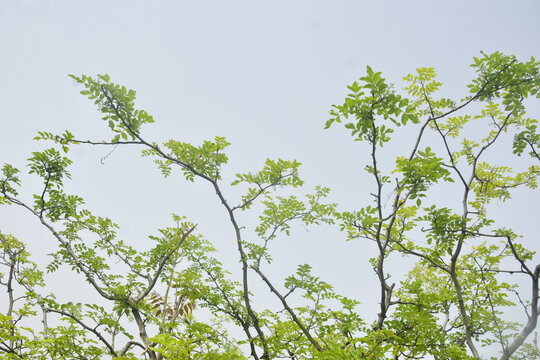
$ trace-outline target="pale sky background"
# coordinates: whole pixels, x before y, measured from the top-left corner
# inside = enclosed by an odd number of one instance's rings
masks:
[[[348,91],[345,87],[363,75],[367,64],[401,88],[401,78],[421,66],[435,66],[444,85],[444,94],[457,100],[466,96],[466,84],[474,75],[468,66],[479,52],[503,51],[526,61],[530,56],[540,57],[540,1],[345,1],[299,0],[277,1],[34,1],[0,0],[0,163],[8,162],[23,169],[30,154],[45,145],[31,140],[39,129],[60,133],[67,128],[79,138],[110,138],[105,122],[101,121],[91,102],[79,94],[81,88],[66,75],[108,73],[113,81],[138,91],[137,105],[155,117],[156,123],[143,129],[146,139],[161,141],[171,138],[195,143],[220,135],[232,142],[224,178],[230,182],[236,172],[257,171],[267,158],[297,159],[304,164],[300,173],[306,181],[305,192],[320,184],[332,188],[331,201],[340,203],[340,209],[357,209],[368,204],[373,184],[362,171],[369,153],[340,127],[322,130],[332,104],[340,103]],[[109,152],[108,148],[77,147],[69,154],[75,163],[68,189],[86,199],[88,208],[119,223],[121,237],[140,247],[148,246],[146,236],[171,223],[171,212],[188,216],[220,250],[220,257],[237,275],[239,268],[232,229],[210,186],[199,181],[194,184],[183,181],[179,171],[165,181],[149,160],[141,158],[135,148],[119,148],[101,164],[99,160]],[[373,245],[360,241],[345,243],[345,235],[334,228],[298,229],[290,239],[278,239],[273,247],[276,265],[271,273],[277,285],[301,263],[310,263],[322,278],[335,285],[339,292],[359,299],[374,320],[378,293],[376,279],[366,260],[375,253]],[[538,235],[538,192],[523,191],[511,202],[495,206],[496,213],[518,232],[528,236],[532,248],[540,249]],[[27,242],[39,261],[54,246],[45,229],[17,208],[0,208],[0,231],[14,235]],[[55,279],[53,291],[68,299],[81,284],[72,280],[69,287]],[[413,139],[404,137],[398,140],[408,154]],[[36,180],[25,176],[27,187],[37,192]],[[539,107],[537,102],[531,106],[531,116],[538,117]],[[233,202],[239,192],[226,190]],[[30,192],[22,192],[30,200]]]

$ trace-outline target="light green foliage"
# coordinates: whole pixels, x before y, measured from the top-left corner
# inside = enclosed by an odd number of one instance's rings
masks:
[[[354,83],[349,89],[353,91],[341,106],[335,106],[327,126],[353,115],[355,122],[345,124],[346,129],[351,129],[356,140],[367,142],[371,158],[366,168],[375,180],[374,204],[356,210],[340,212],[337,216],[349,239],[363,238],[376,242],[378,254],[370,260],[381,284],[381,309],[374,327],[378,331],[386,330],[384,343],[391,345],[383,350],[384,354],[406,358],[432,356],[437,359],[466,359],[479,357],[483,346],[497,344],[502,351],[501,359],[508,359],[523,343],[524,338],[536,327],[538,274],[526,263],[532,260],[531,252],[518,242],[519,237],[507,229],[494,229],[495,220],[488,217],[489,206],[493,200],[504,201],[510,198],[513,190],[522,187],[536,188],[539,175],[537,121],[526,117],[523,100],[530,96],[538,97],[539,81],[539,63],[533,59],[522,64],[514,57],[495,53],[477,58],[472,66],[479,76],[469,85],[470,95],[459,102],[435,96],[441,85],[433,68],[422,68],[404,78],[407,84],[404,89],[412,99],[400,98],[408,108],[404,111],[422,122],[416,142],[408,155],[398,155],[393,173],[399,175],[393,192],[386,189],[390,176],[377,169],[378,149],[392,142],[381,129],[388,123],[384,112],[373,111],[378,105],[374,92],[363,91],[364,87]],[[529,280],[528,311],[534,313],[525,326],[510,321],[502,314],[522,299],[516,287],[501,280],[505,274],[514,272],[513,262]],[[513,135],[513,153],[521,156],[527,147],[533,162],[524,170],[514,171],[509,164],[496,164],[485,160],[486,155],[507,134]],[[398,284],[390,281],[384,266],[397,254],[417,258],[417,263],[405,281]],[[452,209],[431,204],[423,208],[422,203],[429,202],[433,189],[442,181],[455,185],[444,185],[457,196]],[[463,109],[473,102],[483,102],[484,106],[478,114],[463,113]],[[485,123],[484,132],[466,133],[471,121]],[[368,76],[361,79],[368,84],[381,76],[367,68]],[[426,129],[430,129],[436,137],[426,135]],[[463,157],[466,164],[458,163]],[[383,89],[394,87],[386,84]]]
[[[20,171],[16,168],[9,164],[4,164],[2,168],[3,177],[0,183],[1,188],[0,189],[2,194],[6,194],[15,196],[19,195],[15,187],[20,185],[20,181],[17,175]],[[0,196],[0,204],[10,204],[6,200],[4,196]]]
[[[429,67],[427,68],[420,68],[416,69],[416,74],[409,74],[402,79],[408,83],[404,90],[415,99],[411,101],[413,112],[417,116],[436,116],[442,114],[443,110],[455,107],[456,103],[449,99],[444,98],[436,99],[432,96],[441,88],[442,83],[435,80],[436,78],[436,72],[434,68]]]
[[[428,146],[423,152],[418,149],[417,156],[410,160],[401,156],[396,159],[396,167],[395,172],[403,174],[401,189],[406,190],[410,199],[425,197],[425,193],[433,183],[437,183],[440,178],[446,181],[453,182],[453,180],[450,176],[450,171],[444,167],[443,159],[436,157]],[[417,199],[417,205],[420,206],[420,199]]]
[[[163,145],[171,152],[167,155],[168,159],[156,159],[155,161],[165,177],[170,175],[173,162],[170,158],[177,159],[186,165],[183,169],[184,176],[187,180],[194,181],[196,174],[200,174],[216,180],[221,179],[220,174],[220,170],[222,165],[227,163],[228,158],[222,151],[230,145],[223,137],[216,137],[214,141],[204,141],[202,145],[197,147],[191,144],[174,140],[170,140]],[[160,154],[154,149],[146,149],[142,151],[144,156],[155,156]]]
[[[0,358],[5,359],[175,359],[373,359],[481,359],[501,350],[498,359],[532,359],[540,353],[535,341],[528,339],[537,326],[540,267],[518,231],[510,230],[504,220],[488,217],[492,204],[509,200],[516,189],[528,191],[537,187],[540,138],[536,120],[527,116],[524,99],[540,96],[539,62],[521,62],[511,55],[483,54],[471,64],[477,75],[468,86],[470,92],[460,101],[437,96],[442,86],[433,68],[426,67],[404,77],[403,92],[367,66],[366,75],[351,85],[343,104],[333,106],[326,128],[343,122],[358,145],[374,187],[366,191],[366,201],[349,210],[330,202],[330,189],[317,185],[311,194],[301,192],[300,163],[294,160],[267,160],[259,171],[238,173],[232,184],[224,184],[229,142],[219,135],[196,146],[185,139],[172,139],[161,144],[146,139],[142,127],[154,121],[147,112],[135,108],[135,91],[111,82],[108,75],[71,77],[84,86],[82,93],[94,102],[112,132],[112,140],[91,140],[79,138],[67,130],[59,135],[42,130],[35,139],[54,142],[58,147],[32,153],[28,161],[28,173],[42,185],[26,204],[27,189],[21,183],[19,169],[4,163],[0,180],[0,204],[28,212],[58,244],[44,268],[48,272],[72,270],[101,299],[95,303],[83,303],[74,293],[74,301],[61,302],[55,298],[52,284],[45,284],[42,268],[31,261],[24,242],[0,232],[0,288],[7,296],[7,306],[0,311]],[[165,177],[172,176],[174,167],[179,167],[185,180],[207,182],[231,226],[220,239],[206,239],[194,220],[173,214],[172,224],[149,236],[146,251],[135,248],[131,239],[119,239],[117,224],[88,210],[83,198],[65,192],[72,162],[67,156],[71,146],[84,144],[109,146],[134,145],[142,147],[142,155],[151,158]],[[336,222],[350,241],[365,240],[378,286],[369,289],[363,280],[372,274],[344,273],[352,285],[360,287],[361,299],[351,299],[340,294],[308,264],[298,265],[294,273],[276,282],[267,272],[276,263],[270,244],[281,236],[294,242],[297,227],[331,226]],[[229,269],[219,258],[214,241],[233,241],[238,251],[239,269]],[[378,296],[378,310],[361,314],[359,305],[365,296]],[[410,150],[395,142],[406,125],[408,134],[418,132]],[[394,168],[379,165],[381,149],[395,152]],[[525,309],[525,324],[509,319],[505,312]],[[253,212],[258,224],[242,224],[239,210]],[[240,187],[243,195],[231,200],[224,195],[228,186]],[[449,204],[439,205],[435,197],[438,191],[450,192]],[[492,161],[494,149],[508,155]],[[254,281],[267,288],[262,294]],[[508,161],[515,154],[521,161]],[[504,146],[512,142],[512,151]],[[269,293],[276,301],[267,301]]]
[[[118,85],[111,83],[109,75],[99,75],[97,80],[85,75],[79,77],[72,75],[69,76],[86,88],[80,92],[91,100],[93,100],[99,111],[103,114],[102,119],[107,122],[109,127],[115,135],[111,141],[116,144],[120,139],[127,140],[136,140],[140,132],[141,125],[154,122],[152,116],[148,115],[146,111],[135,109],[134,103],[136,92],[123,86]],[[72,139],[69,132],[65,132],[66,136],[60,137],[67,141]]]
[[[330,191],[329,189],[318,186],[315,190],[315,194],[307,194],[305,202],[299,200],[294,196],[285,197],[277,196],[274,198],[265,191],[265,200],[260,201],[265,207],[259,218],[259,225],[255,228],[255,232],[265,243],[259,244],[245,241],[244,246],[248,249],[247,256],[250,259],[255,261],[255,266],[259,267],[262,259],[264,258],[266,262],[270,263],[272,258],[268,250],[269,243],[281,233],[290,236],[293,222],[298,221],[307,226],[320,223],[333,224],[336,204],[325,204],[320,201],[327,197]],[[253,195],[248,199],[253,199]],[[245,196],[243,201],[247,201]],[[250,206],[246,205],[243,209]]]
[[[242,203],[236,207],[245,210],[249,209],[255,200],[260,196],[266,194],[271,190],[283,186],[290,186],[295,187],[302,186],[303,182],[299,177],[298,170],[301,164],[296,161],[290,161],[279,159],[276,161],[267,159],[262,170],[256,173],[236,174],[236,179],[230,184],[233,186],[243,183],[251,185],[248,189],[247,194],[242,197]]]
[[[522,131],[515,136],[513,145],[515,154],[521,155],[527,146],[528,145],[530,146],[531,150],[529,154],[535,158],[540,159],[540,155],[534,150],[540,146],[540,134],[537,130],[537,121],[534,119],[527,119],[524,125],[526,129]]]
[[[221,339],[220,329],[217,329],[210,325],[193,321],[189,326],[187,333],[188,335],[181,334],[178,336],[174,337],[169,334],[160,334],[150,339],[160,346],[152,347],[151,349],[162,355],[165,359],[186,360],[239,360],[246,359],[236,347],[229,343],[224,343]],[[197,351],[200,347],[200,342],[205,344],[204,352]]]
[[[273,238],[277,232],[284,232],[290,236],[290,221],[300,219],[305,225],[316,224],[320,222],[333,223],[332,215],[334,214],[335,204],[321,204],[320,200],[328,196],[329,190],[328,188],[317,187],[315,195],[307,194],[308,203],[301,202],[294,196],[286,198],[280,196],[276,197],[277,202],[269,196],[265,197],[268,199],[261,202],[266,206],[260,217],[260,224],[255,230],[260,237],[269,238]]]
[[[522,99],[531,96],[540,97],[539,88],[540,84],[538,63],[533,57],[527,62],[520,62],[513,56],[504,54],[497,52],[490,54],[486,54],[482,52],[480,58],[474,57],[474,62],[471,66],[479,76],[468,85],[471,94],[476,95],[479,101],[501,99],[503,105],[506,105],[506,110],[512,113],[524,110]]]
[[[391,85],[388,85],[381,76],[382,72],[375,72],[368,66],[366,76],[360,78],[361,83],[355,82],[347,88],[352,92],[347,96],[343,105],[334,105],[331,111],[332,118],[326,122],[325,128],[329,128],[334,122],[340,123],[347,120],[352,117],[353,122],[346,122],[345,127],[351,130],[351,133],[355,140],[367,140],[381,145],[386,142],[390,141],[389,134],[394,132],[392,125],[396,127],[407,124],[408,120],[417,123],[419,118],[414,114],[414,106],[409,105],[409,100],[396,93]],[[379,116],[385,120],[389,120],[380,125],[375,123],[375,118]]]

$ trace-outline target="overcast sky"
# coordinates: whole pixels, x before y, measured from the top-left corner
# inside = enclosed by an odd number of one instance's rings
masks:
[[[400,87],[402,77],[421,65],[436,67],[446,95],[458,99],[466,96],[466,84],[473,75],[468,66],[479,52],[501,51],[526,60],[531,56],[540,57],[540,3],[536,0],[508,1],[342,1],[338,0],[208,1],[50,1],[0,0],[0,163],[9,162],[23,169],[27,157],[44,145],[31,140],[39,129],[58,132],[68,129],[80,138],[111,138],[91,103],[79,94],[80,87],[66,75],[108,73],[113,81],[138,91],[137,106],[150,112],[157,122],[143,131],[148,140],[175,139],[197,143],[217,135],[226,137],[232,144],[225,178],[232,179],[234,173],[258,170],[267,157],[296,159],[303,163],[302,173],[306,181],[306,191],[318,184],[331,187],[331,199],[349,210],[367,205],[372,184],[361,175],[369,154],[340,127],[322,130],[332,104],[342,102],[348,85],[363,75],[367,64]],[[221,256],[235,268],[238,262],[233,235],[215,195],[205,183],[185,183],[178,174],[164,181],[149,159],[141,159],[136,148],[118,148],[101,164],[100,159],[107,155],[109,149],[81,147],[69,154],[76,163],[69,189],[83,196],[91,209],[118,222],[127,241],[146,247],[146,236],[169,224],[171,212],[188,216],[221,249]],[[274,257],[282,260],[275,275],[279,277],[292,272],[298,263],[309,262],[341,292],[354,296],[367,305],[377,302],[365,292],[365,284],[375,284],[376,280],[366,261],[373,245],[360,242],[345,243],[345,235],[334,229],[299,230],[293,238],[276,243]],[[51,251],[52,241],[35,221],[13,207],[0,209],[0,230],[26,240],[37,255]],[[537,236],[539,196],[525,191],[511,203],[498,205],[498,210],[520,233]],[[411,138],[402,138],[398,145],[410,148]],[[36,180],[27,176],[27,186],[35,191]],[[537,103],[530,116],[539,116]]]

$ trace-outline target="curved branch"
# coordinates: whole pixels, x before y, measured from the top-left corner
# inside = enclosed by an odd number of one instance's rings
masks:
[[[69,242],[59,235],[52,225],[50,224],[34,210],[24,203],[17,199],[5,194],[4,197],[12,203],[20,206],[26,209],[38,218],[39,218],[41,223],[45,226],[60,243],[68,253],[73,261],[75,266],[86,276],[86,278],[98,293],[103,297],[108,300],[118,300],[116,297],[109,294],[104,290],[101,287],[94,278],[94,274],[86,267],[73,250]]]
[[[281,302],[283,306],[291,316],[292,320],[294,321],[304,334],[312,345],[321,353],[324,349],[320,345],[311,335],[309,331],[302,323],[298,318],[295,313],[290,307],[287,302],[285,298],[272,284],[268,279],[261,271],[258,267],[252,266],[251,268],[256,272],[267,285],[271,292],[275,293]]]
[[[148,287],[137,296],[134,300],[135,303],[138,303],[146,297],[152,290],[157,282],[158,279],[162,272],[163,268],[172,255],[177,251],[184,241],[196,227],[194,224],[187,232],[185,232],[182,236],[177,245],[170,250],[160,261],[157,269],[155,274],[153,278],[149,279],[149,283]]]
[[[44,308],[45,311],[59,314],[70,318],[77,322],[78,324],[86,330],[91,332],[108,348],[110,353],[115,357],[119,356],[118,355],[110,343],[102,336],[100,332],[97,331],[95,327],[93,328],[87,325],[80,319],[76,316],[70,313],[63,310],[59,310],[50,308]]]

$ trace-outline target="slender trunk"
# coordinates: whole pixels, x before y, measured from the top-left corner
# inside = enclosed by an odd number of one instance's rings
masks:
[[[135,320],[139,330],[139,334],[142,341],[144,345],[150,359],[153,360],[157,360],[157,358],[155,352],[149,349],[151,345],[149,341],[149,338],[146,331],[146,327],[141,317],[139,310],[133,306],[131,308]]]
[[[539,314],[540,310],[538,306],[539,301],[539,297],[538,290],[539,292],[538,280],[540,272],[540,265],[538,265],[532,275],[532,283],[531,314],[529,317],[528,321],[520,333],[513,341],[508,347],[504,354],[500,358],[500,360],[509,360],[512,355],[523,343],[532,331],[536,328]]]
[[[14,304],[14,300],[12,283],[14,276],[15,272],[16,260],[16,255],[11,257],[10,271],[7,283],[8,300],[8,304],[7,317],[11,317],[13,312]],[[11,328],[11,332],[12,340],[9,341],[9,347],[13,349],[14,343],[14,338],[13,340],[14,330],[14,323],[13,319],[10,319]]]

